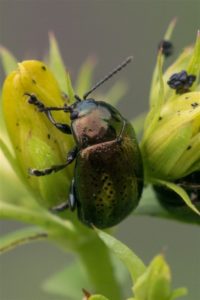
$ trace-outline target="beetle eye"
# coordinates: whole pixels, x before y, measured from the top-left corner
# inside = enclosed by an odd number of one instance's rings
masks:
[[[70,119],[73,120],[77,118],[78,118],[78,113],[79,115],[78,111],[72,111],[70,114]]]

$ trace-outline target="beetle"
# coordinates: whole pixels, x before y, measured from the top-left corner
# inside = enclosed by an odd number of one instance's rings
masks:
[[[67,155],[67,159],[64,164],[52,166],[44,170],[30,169],[30,175],[39,176],[47,175],[60,170],[66,167],[75,160],[74,178],[71,185],[68,201],[54,208],[53,211],[61,211],[65,209],[77,210],[78,218],[85,224],[89,226],[93,225],[99,228],[106,228],[114,226],[123,220],[137,205],[141,196],[143,185],[143,168],[142,159],[134,131],[131,124],[122,116],[118,110],[111,105],[103,101],[99,101],[87,97],[101,85],[130,62],[132,58],[128,57],[126,60],[100,81],[85,94],[82,99],[76,95],[74,96],[76,100],[72,105],[66,105],[63,107],[47,107],[33,94],[26,93],[29,103],[36,106],[40,112],[45,113],[50,122],[58,129],[67,134],[72,134],[76,145]],[[61,110],[70,114],[71,125],[56,122],[50,112]]]

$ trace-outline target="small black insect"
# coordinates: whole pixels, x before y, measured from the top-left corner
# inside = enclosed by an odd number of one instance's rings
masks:
[[[189,89],[192,85],[196,79],[196,76],[191,74],[192,75],[188,75],[186,71],[184,70],[178,73],[174,73],[169,79],[167,83],[172,89],[175,89],[177,94],[182,94],[189,91]]]
[[[162,47],[162,52],[165,57],[168,57],[172,55],[173,53],[174,48],[172,43],[170,41],[166,40],[162,40],[159,44],[158,49],[161,49]]]

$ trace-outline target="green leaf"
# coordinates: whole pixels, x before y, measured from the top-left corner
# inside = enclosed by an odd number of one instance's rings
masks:
[[[74,300],[81,299],[81,296],[83,296],[82,288],[89,289],[90,285],[87,275],[85,271],[79,261],[75,261],[77,262],[73,263],[66,268],[50,277],[43,285],[43,289],[47,292],[55,295],[67,297],[67,299],[72,299]]]
[[[157,121],[160,115],[161,108],[164,103],[164,88],[163,73],[162,71],[164,59],[161,51],[159,51],[157,59],[157,61],[155,69],[155,73],[153,77],[153,81],[150,93],[150,110],[146,118],[145,123],[145,137],[142,139],[146,140],[149,136],[157,124]]]
[[[111,256],[113,264],[114,271],[116,275],[116,277],[120,285],[121,289],[123,295],[128,293],[129,295],[129,291],[131,280],[129,273],[126,267],[122,261],[118,259],[118,258],[112,251]]]
[[[195,206],[190,199],[189,195],[186,192],[183,188],[174,183],[161,180],[155,180],[155,183],[163,185],[172,190],[180,196],[188,207],[193,211],[200,216],[200,212]]]
[[[200,225],[200,220],[199,216],[186,206],[181,206],[181,207],[162,205],[161,204],[157,198],[155,193],[152,187],[150,185],[143,189],[143,191],[142,198],[141,198],[138,206],[133,213],[135,215],[140,215],[149,216],[167,219],[174,220],[185,223],[195,224]]]
[[[47,238],[47,233],[46,233],[40,229],[31,227],[29,228],[25,228],[11,233],[4,236],[0,238],[0,254],[13,249],[21,245],[35,241],[42,240]]]
[[[159,51],[157,58],[157,62],[153,73],[152,82],[150,92],[150,102],[151,106],[157,103],[155,103],[155,102],[158,96],[159,82],[162,83],[160,75],[161,75],[161,68],[164,62],[165,58],[163,56],[161,51]],[[164,40],[170,40],[172,34],[174,30],[176,23],[176,18],[174,18],[170,23],[164,36]],[[163,84],[160,85],[163,86]]]
[[[5,48],[1,46],[0,47],[0,54],[3,67],[5,74],[7,75],[9,74],[17,68],[17,62],[14,56]],[[3,116],[2,101],[0,101],[0,119],[1,133],[5,131],[5,125]]]
[[[69,104],[71,104],[75,102],[76,101],[74,95],[75,95],[72,85],[70,76],[68,72],[66,73],[67,85],[67,93],[69,100]]]
[[[85,93],[91,88],[93,73],[96,63],[96,61],[94,57],[89,57],[82,65],[79,71],[77,80],[76,81],[76,85],[75,90],[77,95],[82,98]]]
[[[50,33],[49,36],[50,47],[49,54],[49,66],[57,80],[59,84],[61,89],[68,95],[68,86],[67,82],[66,73],[67,73],[65,67],[56,39],[53,33]]]
[[[19,167],[17,160],[13,156],[10,151],[6,144],[5,144],[1,138],[0,139],[0,149],[4,155],[6,159],[7,159],[15,173],[19,176],[22,181],[24,182],[24,177]]]
[[[195,45],[192,56],[188,65],[188,66],[187,70],[188,74],[192,74],[197,76],[197,78],[193,85],[192,84],[191,90],[195,90],[198,84],[198,82],[200,74],[200,31],[198,31],[197,36],[196,42]]]
[[[1,161],[1,165],[2,169],[0,169],[0,203],[11,204],[19,206],[23,206],[24,205],[27,207],[32,207],[36,205],[36,200],[32,197],[29,194],[27,186],[24,185],[20,177],[13,172],[10,166],[4,158]],[[27,199],[28,197],[29,201],[27,203]],[[1,158],[1,152],[0,154],[0,160]]]
[[[3,66],[4,71],[7,76],[10,72],[11,72],[15,70],[17,67],[17,62],[15,58],[11,53],[10,51],[9,51],[5,48],[1,46],[0,49],[0,53]]]
[[[164,40],[170,40],[176,25],[177,19],[176,18],[172,19],[172,20],[169,25],[164,36]]]
[[[186,288],[179,288],[175,290],[174,290],[169,300],[173,300],[183,296],[187,295],[188,292]]]
[[[11,162],[11,165],[15,165],[16,163],[16,162],[9,149],[2,139],[0,137],[0,148],[5,156],[7,160]]]
[[[31,198],[27,197],[25,202],[23,198],[24,203],[28,203],[32,201],[32,205],[30,207],[22,206],[4,202],[0,202],[0,219],[4,219],[15,220],[29,224],[39,226],[43,228],[46,233],[47,231],[49,238],[55,240],[67,249],[73,248],[77,246],[77,233],[73,225],[70,221],[63,220],[59,217],[58,217],[39,206],[36,202],[34,203]],[[66,239],[61,238],[62,234]]]
[[[145,271],[145,266],[141,259],[125,245],[121,242],[115,238],[108,234],[100,230],[95,228],[99,236],[104,242],[113,252],[126,266],[129,271],[133,281],[135,282],[140,275]]]

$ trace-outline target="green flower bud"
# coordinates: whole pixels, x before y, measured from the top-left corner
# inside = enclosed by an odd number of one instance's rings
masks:
[[[72,138],[60,132],[49,122],[44,114],[37,111],[37,109],[28,103],[28,97],[26,93],[33,94],[47,106],[63,106],[66,99],[63,95],[56,80],[50,70],[41,62],[32,60],[23,62],[18,64],[18,69],[12,72],[5,80],[3,88],[3,112],[6,125],[13,147],[15,156],[21,170],[28,183],[37,194],[41,196],[41,201],[44,206],[51,207],[66,200],[67,194],[72,177],[73,165],[60,172],[47,176],[36,178],[28,174],[28,168],[34,168],[41,169],[50,167],[52,165],[65,163],[66,157],[66,153],[72,148],[73,144]],[[62,112],[56,112],[52,114],[58,122],[69,123],[69,119],[68,115]]]
[[[189,48],[183,52],[183,53],[172,66],[170,66],[163,76],[162,69],[163,60],[162,51],[158,54],[158,59],[151,91],[150,104],[150,110],[146,120],[144,135],[142,142],[142,147],[143,157],[145,161],[146,171],[147,178],[157,178],[167,180],[174,180],[187,175],[200,169],[200,93],[198,90],[198,82],[200,71],[200,38],[198,33],[196,44],[193,49]],[[180,81],[181,74],[186,76],[182,82]],[[179,78],[175,82],[172,77],[175,75]]]
[[[175,299],[185,294],[186,290],[182,288],[172,291],[171,284],[171,275],[169,267],[165,261],[162,255],[159,255],[153,259],[153,260],[142,275],[138,279],[135,284],[133,288],[134,296],[133,300],[144,300],[146,299],[153,300],[157,299],[162,300],[166,300]]]
[[[166,102],[162,107],[154,129],[149,137],[144,142],[142,148],[146,166],[147,176],[155,178],[161,178],[167,180],[174,180],[185,176],[200,169],[200,92],[189,92],[177,97],[172,101]]]
[[[195,46],[185,49],[176,61],[162,74],[164,58],[161,48],[158,54],[156,67],[154,73],[150,96],[150,109],[145,121],[144,132],[141,144],[141,148],[144,162],[146,181],[155,184],[163,184],[178,194],[194,211],[198,212],[191,203],[189,197],[179,184],[175,185],[178,179],[183,178],[200,170],[200,92],[199,88],[200,66],[200,34],[198,33]]]

